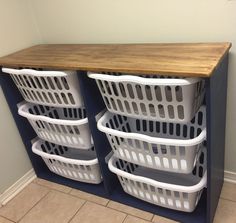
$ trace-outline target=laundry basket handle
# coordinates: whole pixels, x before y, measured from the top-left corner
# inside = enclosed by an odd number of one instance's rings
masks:
[[[132,174],[119,169],[120,168],[115,167],[115,165],[114,163],[116,158],[113,155],[108,162],[108,166],[111,172],[112,172],[124,178],[126,178],[134,181],[138,181],[142,183],[148,184],[158,188],[164,188],[168,190],[173,190],[181,192],[186,192],[190,193],[195,192],[204,188],[205,186],[206,188],[207,178],[207,172],[206,170],[202,179],[200,182],[192,186],[185,186],[172,184],[156,181],[152,179],[141,176],[135,175]]]
[[[29,75],[37,77],[49,76],[52,77],[64,77],[68,75],[65,72],[61,71],[41,71],[30,69],[22,69],[6,68],[2,68],[2,72],[16,75]]]
[[[88,118],[87,117],[82,119],[74,120],[58,119],[52,118],[42,115],[38,115],[30,114],[28,110],[28,107],[30,103],[26,102],[25,102],[20,105],[18,109],[18,114],[28,119],[35,121],[41,120],[42,121],[49,122],[54,124],[63,125],[69,125],[74,126],[86,124],[88,122]]]
[[[57,155],[49,154],[38,149],[37,147],[41,146],[40,145],[40,140],[39,140],[35,142],[34,142],[32,146],[32,151],[36,154],[44,158],[49,159],[53,159],[66,163],[68,163],[76,165],[94,165],[98,163],[98,159],[97,158],[90,160],[80,160],[67,158]]]

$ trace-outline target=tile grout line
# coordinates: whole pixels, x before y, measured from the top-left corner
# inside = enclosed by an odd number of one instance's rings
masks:
[[[110,207],[95,203],[95,202],[90,201],[86,201],[86,203],[89,202],[93,204],[108,208],[108,209],[113,210],[114,210],[120,213],[125,214],[125,217],[123,221],[121,222],[123,223],[126,218],[128,215],[127,213],[121,211],[111,208]],[[107,205],[109,203],[108,201]],[[140,217],[139,219],[141,219]],[[109,201],[110,201],[110,200],[109,199]],[[68,223],[69,223],[69,222],[68,221]]]
[[[20,222],[33,208],[43,199],[52,191],[50,190],[40,199],[38,199],[40,200],[36,202],[24,215],[17,221],[15,222]]]
[[[236,201],[232,200],[231,200],[227,198],[220,197],[220,199],[228,201],[235,203],[236,203]]]
[[[46,188],[52,191],[54,191],[69,195],[73,197],[77,198],[91,202],[95,203],[96,204],[102,205],[102,206],[106,207],[110,200],[101,196],[95,195],[96,194],[90,194],[92,195],[96,196],[100,198],[103,198],[108,200],[107,204],[104,205],[93,201],[90,201],[84,198],[71,194],[72,190],[76,190],[89,194],[91,193],[89,193],[78,189],[68,187],[70,188],[70,191],[68,192],[61,191],[53,188],[51,188],[47,186],[39,184],[35,182],[31,182],[33,183]]]
[[[75,213],[69,220],[67,223],[70,223],[77,214],[87,202],[87,200],[83,200],[85,201],[81,206],[80,208],[79,206],[79,208]]]
[[[138,217],[130,214],[126,214],[126,216],[124,220],[121,222],[124,223],[127,217],[129,216],[134,217],[141,220],[147,221],[149,223],[155,223],[151,220],[149,220]],[[153,216],[152,220],[154,218]],[[121,213],[123,213],[122,211]]]
[[[136,217],[142,220],[150,221],[154,218],[154,214],[149,212],[146,212],[152,214],[153,215],[151,219],[149,220],[142,218],[136,215],[130,214],[132,213],[127,213],[123,211],[119,210],[116,209],[108,206],[106,206],[107,208],[118,211],[127,215],[132,215],[130,216]],[[138,210],[143,211],[143,210],[138,209]],[[110,202],[109,200],[108,204]],[[128,207],[130,207],[129,205]]]
[[[108,207],[108,203],[109,204],[111,200],[109,200],[106,205],[106,207]]]
[[[70,194],[71,196],[71,193],[73,189],[74,188],[69,187],[70,189],[67,194]]]
[[[67,192],[59,190],[55,188],[51,188],[50,186],[46,186],[42,184],[40,184],[36,182],[31,182],[33,183],[43,187],[47,188],[51,190],[53,190],[67,194],[71,194],[69,193],[74,189],[70,187],[67,188],[71,189]],[[49,181],[47,182],[52,182],[50,181]],[[57,185],[62,185],[60,184],[59,184]],[[54,183],[53,181],[52,183]],[[64,186],[63,184],[62,186]],[[65,187],[67,187],[66,185]]]
[[[70,193],[72,191],[73,189],[72,187],[70,191],[70,192],[67,192],[61,191],[53,188],[47,187],[47,186],[36,183],[33,184],[36,184],[45,188],[50,189],[48,190],[53,191],[65,194],[66,195],[70,195],[70,196],[84,200],[85,200],[85,199],[74,195]]]
[[[153,214],[153,216],[151,220],[149,221],[154,222],[155,214]]]
[[[2,218],[7,220],[13,223],[17,223],[16,222],[4,216],[0,215]]]
[[[90,195],[97,196],[99,198],[103,199],[107,199],[108,200],[106,204],[104,205],[100,203],[86,199],[87,198],[83,198],[79,196],[74,195],[70,193],[67,194],[70,195],[74,197],[82,199],[87,201],[90,202],[100,205],[106,207],[110,200],[104,197],[89,193],[81,190],[72,188],[73,191],[73,189],[76,190],[86,193]]]
[[[128,215],[127,213],[123,221],[121,222],[124,223],[128,216]]]

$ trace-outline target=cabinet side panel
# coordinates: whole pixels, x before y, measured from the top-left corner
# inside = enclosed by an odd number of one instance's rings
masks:
[[[228,58],[228,55],[225,57],[209,79],[206,79],[206,95],[207,117],[207,137],[208,167],[207,200],[207,222],[209,223],[213,222],[214,217],[215,213],[218,203],[223,183],[224,177],[224,168],[225,146],[225,137],[226,115],[227,88]]]

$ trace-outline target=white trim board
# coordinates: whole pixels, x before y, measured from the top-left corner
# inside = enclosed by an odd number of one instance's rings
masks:
[[[36,178],[36,175],[33,169],[31,169],[22,177],[18,180],[11,186],[1,194],[0,195],[0,207],[4,205],[14,197],[20,192],[30,183]]]
[[[236,185],[236,172],[226,171],[224,171],[224,181],[226,182],[235,183]]]

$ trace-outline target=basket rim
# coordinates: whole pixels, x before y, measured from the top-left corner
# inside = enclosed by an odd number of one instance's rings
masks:
[[[25,75],[39,77],[65,77],[74,73],[76,72],[74,71],[46,71],[42,70],[42,71],[30,69],[22,69],[6,68],[2,68],[2,72],[15,75]]]
[[[30,113],[26,111],[32,103],[30,103],[25,101],[19,106],[18,110],[18,114],[28,119],[35,121],[41,120],[42,121],[49,122],[53,124],[64,125],[68,125],[73,126],[82,125],[88,123],[88,119],[87,117],[82,119],[76,120],[57,119],[51,118],[44,115],[40,115],[30,114]],[[80,108],[84,108],[84,106],[80,106],[82,107],[77,107]]]
[[[204,174],[204,175],[200,181],[196,184],[192,186],[185,186],[167,183],[161,182],[145,177],[132,174],[125,171],[117,168],[114,163],[118,158],[117,159],[114,155],[109,159],[108,164],[108,166],[111,172],[112,172],[119,176],[143,183],[156,187],[163,188],[167,190],[172,190],[185,193],[194,193],[198,191],[199,191],[205,187],[206,187],[207,179],[207,169]]]
[[[148,78],[131,75],[127,74],[128,75],[122,75],[118,76],[105,74],[90,72],[88,72],[87,75],[88,77],[93,79],[100,80],[115,82],[131,82],[143,85],[171,85],[169,86],[176,85],[188,85],[193,84],[202,80],[202,78],[187,78],[183,79],[171,78]]]
[[[98,120],[97,125],[98,129],[103,132],[107,134],[109,134],[124,138],[127,138],[140,140],[145,141],[149,143],[163,144],[168,145],[188,146],[192,146],[196,145],[200,143],[206,139],[206,127],[204,127],[204,128],[198,136],[192,139],[172,139],[166,138],[154,137],[139,133],[129,133],[114,129],[109,128],[103,125],[103,123],[106,119],[108,117],[115,114],[108,111]]]
[[[43,140],[39,139],[37,139],[32,145],[32,149],[33,153],[34,153],[44,158],[49,159],[54,159],[65,163],[77,165],[94,165],[98,164],[98,160],[97,158],[89,160],[82,160],[67,158],[63,157],[59,155],[57,155],[49,154],[40,150],[39,146],[42,144]]]

